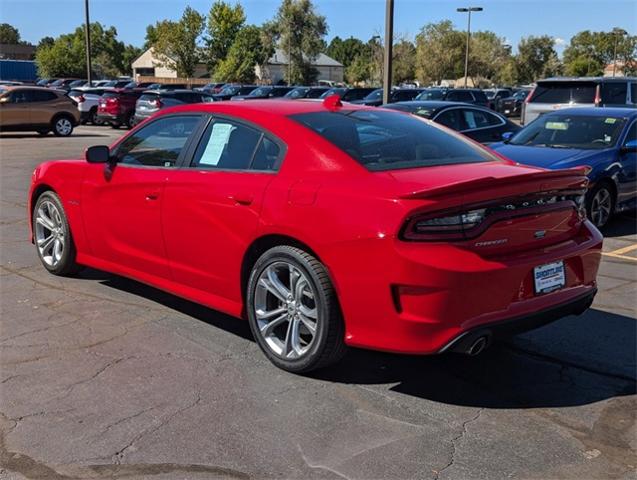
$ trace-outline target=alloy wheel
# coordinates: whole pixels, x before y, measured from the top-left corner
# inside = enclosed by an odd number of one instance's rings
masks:
[[[55,205],[50,201],[46,200],[39,205],[36,215],[35,230],[35,239],[39,254],[44,262],[51,267],[56,267],[63,257],[66,241],[64,226],[61,213]]]
[[[605,188],[600,188],[592,199],[590,213],[592,222],[598,227],[604,226],[610,217],[612,206],[612,197],[609,191]]]
[[[69,135],[72,131],[73,127],[71,122],[66,118],[61,118],[56,121],[55,126],[56,131],[59,135],[64,136],[65,136]]]
[[[284,359],[298,359],[309,351],[315,340],[320,319],[316,300],[317,296],[311,283],[303,272],[292,264],[282,261],[277,261],[267,266],[260,275],[257,282],[253,306],[259,333],[271,351],[278,356]]]

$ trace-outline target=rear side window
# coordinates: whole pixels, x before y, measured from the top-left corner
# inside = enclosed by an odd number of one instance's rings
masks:
[[[607,82],[601,84],[601,99],[602,103],[607,104],[622,104],[622,105],[627,103],[627,83],[623,82]]]
[[[290,117],[323,137],[369,170],[375,171],[477,162],[496,160],[496,158],[466,141],[414,117],[395,112],[383,111],[362,110],[297,114]]]
[[[176,116],[164,117],[141,128],[123,141],[117,149],[116,154],[119,163],[130,165],[157,167],[174,167],[184,146],[200,120],[200,116],[190,115],[188,116]]]
[[[631,83],[631,101],[633,104],[637,104],[637,83]]]
[[[56,94],[52,92],[42,91],[32,91],[32,101],[37,102],[43,102],[55,100],[57,99],[57,95]]]
[[[462,113],[465,126],[464,129],[473,129],[482,128],[499,125],[503,123],[498,117],[490,113],[475,109],[463,109]]]
[[[471,92],[465,91],[450,91],[444,100],[454,101],[467,102],[473,102],[474,98]]]
[[[191,166],[198,168],[215,169],[244,170],[249,169],[258,144],[261,139],[261,132],[243,125],[227,120],[216,120],[208,126],[196,150]]]
[[[488,101],[487,97],[484,92],[480,91],[475,91],[474,90],[473,95],[476,101],[483,103],[487,103]]]
[[[464,129],[464,125],[460,109],[454,108],[442,112],[439,116],[434,119],[436,122],[454,130],[459,131]]]
[[[588,103],[593,104],[595,99],[596,84],[591,82],[542,82],[537,85],[535,92],[531,98],[530,103]]]

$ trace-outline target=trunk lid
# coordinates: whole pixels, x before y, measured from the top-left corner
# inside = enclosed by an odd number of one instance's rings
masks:
[[[487,256],[538,248],[564,241],[577,235],[583,218],[581,208],[588,181],[586,177],[586,168],[559,170],[546,170],[501,163],[483,163],[385,172],[397,181],[398,187],[396,196],[412,210],[402,230],[403,238],[416,241],[451,241]]]

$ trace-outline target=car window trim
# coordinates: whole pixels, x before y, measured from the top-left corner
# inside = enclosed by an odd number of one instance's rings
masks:
[[[625,146],[626,142],[627,142],[629,133],[630,133],[631,128],[637,124],[637,119],[634,119],[630,122],[629,122],[627,127],[624,132],[623,132],[621,141],[617,144],[621,147]]]
[[[274,174],[278,174],[283,164],[287,151],[287,144],[278,137],[259,125],[244,119],[225,114],[207,113],[208,120],[202,123],[206,124],[200,130],[196,141],[192,141],[192,144],[183,160],[183,164],[179,168],[189,169],[194,171],[217,172],[254,173]],[[249,165],[248,169],[205,168],[192,165],[196,151],[208,126],[217,120],[224,120],[242,125],[257,131],[260,135],[259,139],[256,144]],[[276,164],[278,168],[271,170],[261,170],[251,169],[257,151],[264,137],[276,144],[279,148],[279,153]]]
[[[202,121],[205,116],[204,112],[183,112],[173,114],[163,115],[148,121],[140,125],[140,130],[149,126],[159,121],[177,117],[182,117],[189,116],[200,117],[198,123],[182,148],[178,157],[173,166],[165,166],[143,165],[128,164],[116,162],[117,167],[164,170],[175,170],[180,168],[182,159],[193,140],[195,134],[198,134],[201,127]],[[109,155],[116,157],[123,143],[135,130],[134,130],[114,146]]]
[[[499,115],[497,115],[493,112],[487,109],[471,106],[452,106],[445,109],[436,113],[431,119],[432,121],[436,122],[437,117],[443,113],[452,110],[475,110],[480,111],[488,115],[489,114],[496,116],[501,122],[500,124],[496,125],[490,125],[483,127],[479,127],[471,129],[459,130],[460,133],[467,132],[474,132],[483,130],[491,128],[497,128],[506,125],[506,121],[502,119]]]

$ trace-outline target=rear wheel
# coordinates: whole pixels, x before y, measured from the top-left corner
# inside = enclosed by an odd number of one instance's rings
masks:
[[[121,124],[117,123],[110,123],[111,128],[115,129],[119,129],[121,126]]]
[[[90,116],[90,121],[93,125],[100,126],[104,123],[102,119],[98,116],[97,112],[97,108],[94,107],[91,111]]]
[[[124,125],[129,129],[133,128],[135,124],[134,121],[133,114],[131,113],[127,115],[124,122]]]
[[[588,217],[595,226],[599,229],[603,228],[608,222],[614,212],[615,204],[615,199],[614,192],[608,181],[601,181],[589,192],[587,204],[587,211]]]
[[[248,282],[247,307],[250,327],[258,344],[270,361],[280,368],[292,372],[303,373],[327,366],[340,360],[347,350],[344,341],[344,324],[334,289],[324,266],[315,257],[300,249],[290,246],[277,246],[265,252],[254,265]]]
[[[59,116],[53,119],[52,128],[53,132],[56,136],[63,137],[70,136],[72,133],[74,128],[73,123],[69,117],[65,116]]]
[[[65,211],[59,198],[53,191],[47,191],[40,195],[35,205],[32,220],[34,239],[38,255],[44,267],[50,272],[57,275],[67,275],[77,272],[81,267],[75,262],[76,252]]]

